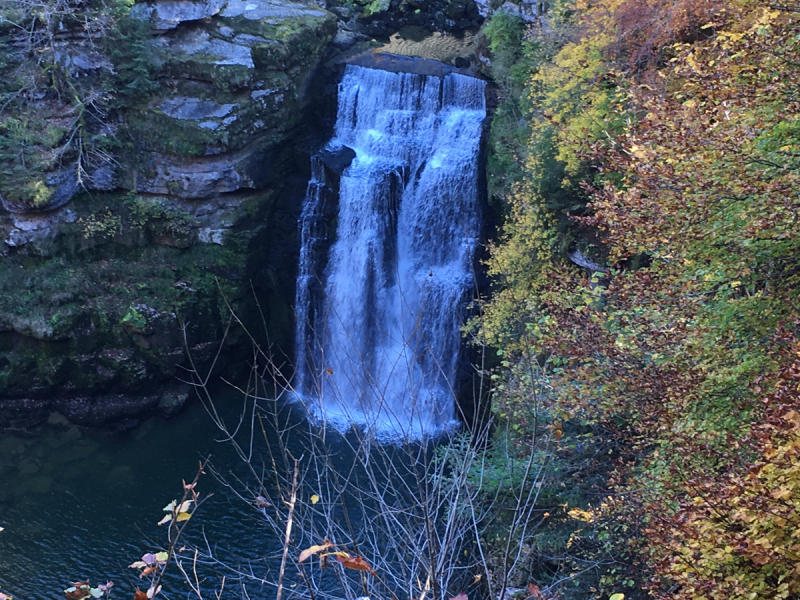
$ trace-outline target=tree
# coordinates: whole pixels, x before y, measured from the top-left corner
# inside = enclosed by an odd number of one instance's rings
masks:
[[[775,477],[792,496],[794,474],[786,461],[761,465],[759,454],[791,455],[793,445],[779,430],[793,427],[790,408],[774,418],[788,423],[772,430],[770,441],[754,441],[764,414],[761,400],[764,390],[781,388],[775,374],[786,371],[799,315],[796,223],[800,204],[797,194],[797,17],[794,12],[745,1],[720,4],[674,3],[691,28],[674,21],[672,38],[648,48],[655,61],[631,61],[623,70],[615,60],[625,56],[609,27],[625,34],[631,5],[616,3],[590,6],[582,17],[582,37],[568,43],[551,68],[535,75],[531,85],[554,110],[545,126],[555,128],[559,154],[572,178],[564,185],[580,185],[590,200],[585,212],[572,218],[600,258],[607,258],[608,271],[591,276],[562,262],[557,244],[547,242],[555,217],[530,183],[520,189],[519,206],[489,264],[507,287],[489,304],[486,336],[512,350],[509,361],[523,360],[526,346],[553,368],[554,409],[568,421],[593,424],[620,442],[611,484],[623,495],[615,518],[632,532],[641,524],[647,532],[633,547],[651,568],[651,591],[664,597],[788,597],[795,583],[783,565],[796,549],[765,515],[778,509],[765,481]],[[714,541],[744,533],[729,524],[737,514],[751,514],[750,542],[779,540],[769,555],[752,548],[757,564],[734,545],[731,561]],[[612,86],[623,103],[605,103],[603,86]],[[528,174],[534,184],[540,175],[531,168]]]

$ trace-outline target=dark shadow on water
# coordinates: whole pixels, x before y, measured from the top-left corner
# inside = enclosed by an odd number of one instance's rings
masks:
[[[200,404],[195,403],[174,420],[153,419],[128,432],[108,432],[78,429],[55,416],[50,424],[25,434],[0,432],[0,525],[6,529],[0,533],[0,590],[17,598],[59,597],[72,582],[89,578],[93,584],[114,580],[116,595],[129,596],[134,586],[145,584],[127,566],[146,552],[160,549],[166,540],[165,530],[155,525],[163,514],[162,507],[181,494],[181,479],[192,480],[201,458],[209,455],[219,464],[236,461],[228,444],[216,441],[220,434]],[[199,511],[191,536],[205,531],[211,541],[223,547],[233,544],[257,553],[265,541],[253,535],[253,515],[247,508],[227,498],[217,481],[210,475],[201,478],[200,491],[215,494]],[[234,415],[242,406],[232,395],[219,404]]]

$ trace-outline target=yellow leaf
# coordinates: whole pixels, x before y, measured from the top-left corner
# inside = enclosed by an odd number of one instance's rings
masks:
[[[186,512],[182,512],[177,515],[177,521],[180,522],[189,520],[191,518],[191,514]]]
[[[616,593],[609,597],[609,600],[624,600],[624,596],[625,597],[623,593]]]
[[[305,550],[301,552],[297,562],[303,562],[311,556],[317,553],[332,547],[332,545],[327,539],[323,544],[319,545],[313,545]]]
[[[319,495],[313,494],[310,498],[312,504],[314,505],[318,503],[320,499]]]

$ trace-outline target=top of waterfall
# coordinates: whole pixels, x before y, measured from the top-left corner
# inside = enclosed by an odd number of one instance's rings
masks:
[[[409,73],[439,77],[444,77],[449,74],[454,73],[477,78],[481,78],[477,72],[469,68],[459,68],[431,59],[398,55],[372,51],[368,51],[347,59],[346,63],[354,65],[397,73]]]

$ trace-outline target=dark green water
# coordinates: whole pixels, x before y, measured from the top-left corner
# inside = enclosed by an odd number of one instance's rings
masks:
[[[129,432],[103,432],[80,430],[54,419],[49,425],[25,434],[0,432],[0,526],[6,529],[0,533],[0,590],[17,598],[63,598],[63,590],[74,581],[90,579],[93,584],[115,581],[114,597],[131,597],[134,586],[146,587],[127,566],[146,552],[160,550],[166,543],[165,529],[156,525],[166,504],[181,494],[181,479],[191,480],[197,471],[198,459],[209,455],[221,469],[236,468],[238,463],[229,445],[217,440],[222,436],[198,402],[172,420],[154,419]],[[257,518],[257,514],[242,501],[232,498],[210,474],[202,478],[198,488],[203,493],[214,493],[193,519],[190,536],[194,542],[201,542],[203,533],[222,556],[234,561],[256,560],[275,549],[277,541]],[[165,588],[171,598],[188,596],[188,588],[175,575]],[[240,402],[230,397],[224,410],[231,417],[239,412]],[[214,587],[221,574],[205,572],[207,587]],[[268,589],[259,594],[257,587],[248,589],[252,597],[274,597]]]
[[[166,528],[157,526],[166,504],[182,495],[181,480],[192,481],[200,459],[210,456],[214,467],[233,488],[227,488],[210,472],[201,478],[198,489],[202,495],[213,494],[192,516],[185,541],[188,547],[199,547],[202,553],[198,571],[204,598],[214,598],[226,576],[225,598],[273,599],[282,553],[283,525],[274,530],[269,524],[273,510],[260,512],[252,505],[262,480],[267,495],[277,502],[280,497],[271,464],[273,457],[281,473],[285,463],[274,424],[282,433],[286,451],[304,464],[295,519],[307,526],[302,533],[297,525],[292,535],[295,548],[306,548],[329,537],[325,517],[338,523],[339,537],[357,542],[365,555],[383,561],[383,572],[398,574],[398,590],[420,577],[402,571],[407,565],[405,544],[386,544],[424,530],[424,523],[413,509],[420,479],[426,480],[434,447],[426,444],[379,444],[375,447],[354,430],[341,434],[329,430],[323,437],[316,426],[308,422],[302,405],[281,405],[264,401],[264,425],[269,446],[264,441],[258,419],[253,454],[257,477],[250,473],[199,402],[171,420],[154,419],[129,432],[105,432],[77,429],[56,416],[48,426],[26,433],[0,432],[0,528],[0,591],[20,600],[64,597],[63,590],[76,581],[115,582],[112,598],[131,598],[133,590],[150,586],[127,566],[147,553],[167,549]],[[238,429],[237,439],[248,452],[249,419],[238,421],[244,407],[239,396],[216,394],[217,408],[230,430]],[[319,598],[340,598],[342,588],[337,569],[311,570]],[[164,582],[164,599],[197,598],[175,568]],[[284,580],[287,600],[308,587],[293,567]],[[381,528],[378,516],[388,509],[401,529]],[[342,576],[359,582],[361,576],[355,570]],[[347,479],[346,490],[331,482]],[[379,492],[382,504],[376,503],[375,491]]]

